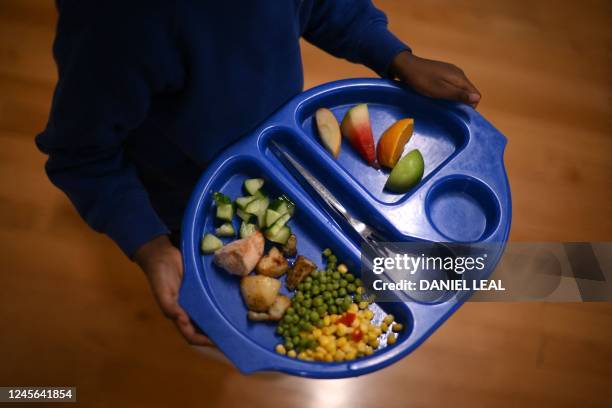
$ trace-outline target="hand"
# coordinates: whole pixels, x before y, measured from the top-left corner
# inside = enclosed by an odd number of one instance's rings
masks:
[[[145,273],[157,302],[160,308],[166,317],[173,321],[179,331],[190,344],[202,346],[214,346],[210,339],[197,330],[186,313],[178,304],[178,296],[183,274],[182,257],[180,251],[172,245],[168,237],[164,235],[147,242],[138,249],[133,259]]]
[[[481,98],[481,94],[476,88],[468,79],[462,70],[452,64],[421,58],[414,55],[410,51],[405,51],[398,54],[394,59],[390,67],[390,74],[404,82],[420,93],[428,97],[452,100],[462,102],[470,105],[475,108],[478,104]]]

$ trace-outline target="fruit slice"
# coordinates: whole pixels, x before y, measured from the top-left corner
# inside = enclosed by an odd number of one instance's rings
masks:
[[[424,171],[424,161],[420,151],[415,149],[411,151],[399,161],[392,171],[385,185],[385,188],[396,193],[404,193],[417,184],[422,178]]]
[[[332,112],[325,108],[321,108],[316,111],[315,116],[318,132],[322,142],[326,149],[335,157],[337,157],[340,151],[341,141],[341,134],[338,122]]]
[[[385,131],[379,141],[377,147],[377,157],[380,165],[390,168],[394,168],[402,154],[405,145],[412,135],[414,122],[410,117],[409,119],[402,119],[396,122]]]
[[[349,140],[351,144],[369,165],[378,168],[378,164],[376,162],[374,142],[370,123],[368,107],[367,104],[359,104],[348,110],[342,122],[341,127],[342,134]]]

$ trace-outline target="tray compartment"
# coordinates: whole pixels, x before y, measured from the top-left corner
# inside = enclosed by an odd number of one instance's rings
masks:
[[[242,188],[245,178],[262,177],[266,180],[264,189],[271,198],[285,193],[296,202],[296,212],[288,224],[298,238],[298,253],[312,260],[320,267],[324,267],[321,253],[325,247],[330,247],[342,262],[346,263],[354,274],[359,276],[358,256],[353,249],[341,245],[336,237],[337,233],[329,223],[327,230],[321,227],[320,218],[311,212],[310,203],[303,202],[303,197],[294,193],[294,186],[283,181],[271,173],[269,169],[256,159],[249,156],[235,156],[219,167],[207,191],[205,200],[210,204],[201,209],[205,215],[199,231],[199,237],[215,229],[215,208],[212,202],[212,192],[219,191],[234,199],[245,194]],[[272,353],[277,358],[292,361],[296,360],[274,354],[275,345],[283,340],[275,332],[276,323],[272,322],[251,322],[246,318],[247,310],[240,293],[240,279],[227,273],[212,262],[212,255],[203,255],[198,253],[199,270],[204,271],[200,276],[203,287],[217,309],[235,330],[255,344]],[[383,349],[373,355],[377,357],[408,340],[412,326],[411,312],[407,305],[399,303],[372,304],[371,308],[375,314],[375,321],[382,319],[385,313],[394,313],[397,321],[402,323],[406,329],[400,335],[396,344]],[[191,315],[199,325],[206,327],[206,315],[197,312]],[[281,293],[291,297],[292,293],[288,292],[285,286],[285,275],[282,280]],[[308,363],[312,365],[340,365],[348,363]],[[234,226],[238,230],[240,220],[234,219]],[[386,336],[382,336],[381,343],[386,345]],[[271,243],[266,242],[266,250],[270,249]],[[232,238],[226,238],[224,242],[229,242]],[[364,360],[370,357],[359,359]]]
[[[384,131],[396,121],[403,118],[415,118],[414,134],[404,148],[404,154],[413,149],[419,149],[425,160],[425,169],[424,180],[464,146],[469,136],[467,128],[457,117],[430,100],[398,88],[352,87],[340,93],[333,91],[308,100],[298,107],[296,114],[297,124],[307,137],[320,144],[314,114],[318,108],[325,107],[332,111],[340,123],[348,109],[359,103],[368,103],[370,118],[376,144]],[[387,204],[397,202],[410,193],[404,194],[396,194],[384,190],[384,185],[391,170],[386,169],[376,170],[366,164],[346,139],[343,138],[341,151],[336,163],[344,172],[352,177],[378,202]]]
[[[500,219],[499,203],[495,195],[485,184],[474,178],[463,175],[445,177],[437,181],[429,191],[425,199],[426,214],[432,225],[439,233],[450,241],[463,242],[476,242],[487,238],[498,226]]]

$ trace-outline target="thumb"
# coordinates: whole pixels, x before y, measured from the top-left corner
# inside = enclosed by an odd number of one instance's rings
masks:
[[[458,86],[449,82],[445,81],[441,81],[438,88],[438,97],[449,100],[456,101],[471,105],[475,107],[480,100],[481,96],[476,92]]]

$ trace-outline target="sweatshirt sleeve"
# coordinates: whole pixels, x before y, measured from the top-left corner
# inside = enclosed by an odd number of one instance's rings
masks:
[[[146,117],[152,95],[177,86],[180,81],[179,57],[172,55],[169,34],[163,30],[156,32],[125,16],[118,17],[111,12],[84,6],[80,10],[77,2],[71,2],[71,8],[60,11],[54,47],[54,55],[58,69],[58,82],[54,93],[49,120],[45,130],[36,137],[37,147],[48,156],[45,168],[50,180],[67,195],[82,217],[94,229],[111,237],[128,257],[132,257],[139,246],[153,238],[169,231],[153,209],[147,193],[123,148],[123,142],[131,130],[138,126]]]
[[[375,7],[370,0],[312,0],[312,6],[310,16],[306,24],[303,36],[307,41],[333,55],[354,62],[363,64],[373,70],[381,76],[386,77],[389,66],[395,56],[402,51],[411,49],[390,32],[387,27],[388,22],[384,13]]]

